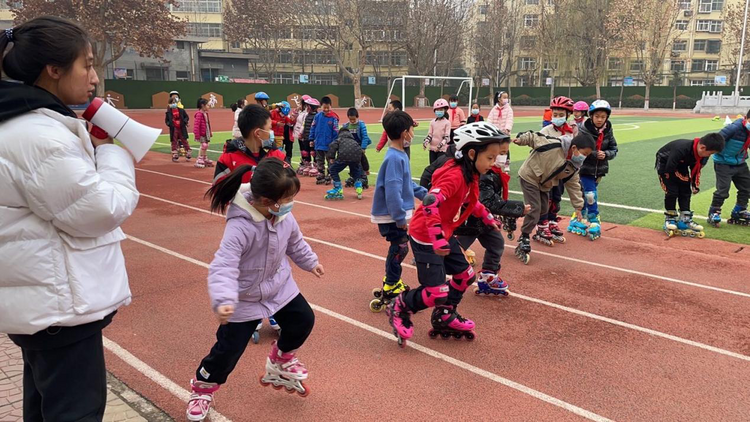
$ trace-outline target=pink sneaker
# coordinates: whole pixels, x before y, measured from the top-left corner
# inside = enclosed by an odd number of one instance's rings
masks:
[[[191,385],[192,393],[189,400],[186,414],[188,421],[203,421],[208,415],[213,400],[214,392],[218,390],[220,386],[218,384],[191,380]]]
[[[406,344],[406,340],[410,339],[413,335],[413,325],[411,321],[411,317],[412,313],[405,304],[403,300],[403,293],[393,300],[386,310],[394,335],[397,337],[399,346],[403,348]]]
[[[300,396],[304,397],[309,394],[309,388],[302,381],[308,378],[308,372],[304,365],[296,357],[296,350],[284,353],[279,349],[275,340],[266,362],[266,373],[260,377],[260,383],[265,386],[271,385],[277,389],[284,387],[290,393],[297,392]]]

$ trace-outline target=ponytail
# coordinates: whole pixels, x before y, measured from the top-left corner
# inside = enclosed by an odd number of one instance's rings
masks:
[[[226,177],[222,179],[211,187],[206,193],[204,197],[210,198],[211,205],[210,208],[211,212],[225,213],[227,207],[232,201],[241,186],[243,177],[246,173],[254,170],[256,166],[242,165],[234,170]]]

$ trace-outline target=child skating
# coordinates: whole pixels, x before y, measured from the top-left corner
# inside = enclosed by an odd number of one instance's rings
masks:
[[[582,194],[578,175],[578,171],[586,157],[595,148],[595,140],[588,135],[581,134],[571,139],[566,137],[560,139],[529,131],[521,134],[514,142],[518,145],[530,146],[532,150],[529,156],[524,162],[518,173],[525,203],[531,206],[530,212],[525,216],[521,231],[521,237],[515,251],[516,255],[525,264],[529,263],[531,249],[530,238],[533,228],[537,227],[537,233],[533,236],[534,240],[551,247],[554,242],[545,227],[537,225],[540,216],[548,212],[549,200],[549,191],[562,181],[566,187],[572,205],[576,212],[576,218],[582,219],[581,212],[583,205]]]
[[[725,143],[723,136],[718,133],[710,133],[700,138],[675,140],[665,145],[657,151],[655,167],[662,187],[665,193],[665,221],[663,229],[669,238],[678,233],[684,236],[703,238],[705,234],[702,226],[693,221],[693,212],[690,207],[691,195],[699,192],[701,170],[707,163],[708,157],[724,149]],[[681,213],[677,213],[677,203]]]
[[[391,142],[379,171],[373,195],[373,201],[371,213],[371,221],[378,225],[379,232],[390,244],[385,266],[385,274],[381,288],[375,288],[372,293],[375,298],[370,301],[370,311],[379,312],[408,287],[401,279],[402,271],[401,265],[409,251],[407,224],[414,211],[414,198],[422,200],[428,191],[412,182],[409,161],[403,145],[411,142],[414,136],[413,129],[414,125],[411,116],[400,110],[395,110],[386,115],[383,120],[383,126]]]
[[[320,185],[323,184],[330,185],[332,181],[330,174],[330,166],[332,162],[328,156],[329,147],[330,143],[334,141],[338,135],[339,116],[332,110],[331,100],[328,96],[321,98],[322,112],[315,115],[310,132],[310,140],[314,146],[316,166],[317,167],[316,178],[316,184]],[[328,165],[328,173],[326,173],[326,165]]]
[[[470,215],[477,217],[491,229],[500,230],[492,215],[479,201],[479,176],[489,171],[501,151],[500,142],[507,137],[490,124],[480,122],[462,126],[455,133],[455,158],[450,160],[433,174],[431,189],[415,213],[409,229],[410,241],[415,258],[420,286],[399,295],[388,307],[389,322],[402,348],[414,332],[411,315],[424,309],[434,308],[431,319],[432,328],[429,332],[430,337],[474,339],[475,322],[462,316],[456,311],[464,293],[477,278],[473,269],[468,263],[454,232]],[[446,274],[452,275],[450,281],[446,283]]]
[[[308,106],[308,112],[305,118],[302,134],[300,140],[300,148],[304,167],[302,171],[302,175],[317,178],[318,171],[314,162],[315,158],[314,142],[310,141],[310,135],[313,122],[320,106],[320,102],[314,98],[310,98],[307,100]]]
[[[269,159],[261,161],[254,171],[249,190],[240,189],[244,175],[252,167],[242,166],[208,190],[212,212],[227,212],[227,223],[221,244],[209,268],[208,285],[212,308],[220,322],[216,335],[217,341],[209,353],[198,366],[191,384],[192,393],[188,402],[187,417],[189,421],[203,421],[208,414],[216,391],[223,385],[237,364],[261,319],[274,315],[282,328],[278,342],[274,341],[267,359],[260,383],[295,391],[302,396],[309,394],[309,388],[302,382],[308,378],[308,371],[296,356],[297,350],[304,344],[314,325],[314,313],[293,280],[289,258],[302,269],[320,277],[325,273],[316,255],[304,240],[299,227],[291,212],[295,195],[299,192],[300,183],[290,165],[278,159]]]
[[[200,98],[197,103],[198,110],[194,117],[194,126],[193,130],[196,141],[200,143],[200,149],[196,160],[195,167],[198,168],[213,167],[214,165],[213,161],[208,158],[207,151],[212,137],[212,133],[208,109],[208,99]]]
[[[360,169],[360,176],[361,184],[363,189],[369,189],[369,183],[368,179],[369,171],[369,162],[366,155],[366,150],[372,142],[369,137],[366,125],[359,117],[359,114],[356,108],[348,108],[347,115],[349,122],[345,126],[356,141],[360,143],[362,151]],[[357,179],[352,174],[345,182],[345,187],[355,187]]]
[[[446,151],[448,143],[450,142],[451,124],[448,118],[448,112],[449,106],[448,102],[443,99],[439,99],[434,102],[433,109],[436,117],[431,121],[428,133],[423,143],[423,149],[429,149],[429,163],[433,162]]]
[[[750,225],[750,213],[747,209],[748,201],[750,197],[750,171],[746,162],[750,145],[750,110],[745,118],[738,119],[731,124],[723,128],[720,133],[725,138],[725,146],[723,150],[715,154],[713,158],[716,178],[716,187],[709,210],[708,223],[717,228],[721,222],[721,209],[725,201],[729,196],[729,192],[733,182],[737,190],[736,203],[727,220],[729,224]]]
[[[183,108],[179,108],[179,97],[173,97],[166,112],[165,122],[170,131],[170,137],[172,152],[172,162],[178,162],[180,156],[184,154],[186,161],[190,161],[192,152],[188,142],[188,129],[189,117]]]
[[[329,171],[333,180],[333,189],[327,191],[324,199],[329,200],[340,200],[344,199],[343,190],[340,173],[348,166],[351,174],[355,181],[354,185],[358,200],[362,198],[363,190],[361,168],[361,155],[364,153],[361,147],[361,143],[357,141],[349,130],[347,126],[343,126],[338,133],[338,137],[329,145],[328,158],[333,162],[329,166]]]
[[[617,145],[610,120],[611,108],[609,102],[602,100],[596,100],[591,105],[588,113],[590,117],[579,129],[580,133],[590,134],[596,141],[596,148],[586,159],[580,169],[580,179],[585,201],[583,215],[589,224],[587,234],[592,241],[601,237],[601,223],[599,218],[598,199],[598,186],[602,178],[606,176],[609,170],[609,161],[615,158],[618,152]]]
[[[303,95],[299,104],[292,133],[293,137],[298,143],[300,154],[300,162],[297,171],[298,176],[304,175],[306,168],[308,173],[307,163],[306,159],[309,159],[309,144],[305,144],[302,140],[305,120],[309,112],[309,100],[312,98],[308,95]]]

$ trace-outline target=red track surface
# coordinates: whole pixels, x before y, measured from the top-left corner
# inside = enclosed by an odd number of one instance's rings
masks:
[[[509,298],[476,297],[469,291],[462,305],[462,313],[478,322],[475,342],[428,339],[429,312],[417,314],[415,342],[451,358],[438,359],[411,348],[399,349],[394,341],[317,309],[316,329],[298,354],[310,371],[311,396],[304,398],[260,386],[257,380],[274,335],[266,325],[259,345],[251,344],[228,382],[217,394],[216,409],[233,421],[260,420],[574,420],[581,416],[532,395],[496,382],[501,377],[612,420],[747,420],[750,413],[750,297],[748,251],[720,241],[677,238],[667,241],[658,232],[623,226],[610,226],[596,243],[570,235],[567,244],[550,248],[534,243],[531,263],[524,267],[508,248],[503,260],[503,274],[513,290]],[[104,335],[186,390],[198,363],[211,347],[217,325],[208,303],[205,268],[132,240],[123,243],[134,298],[131,306],[122,309]],[[387,245],[367,218],[373,191],[365,191],[365,200],[323,201],[324,188],[305,178],[293,212],[328,273],[322,281],[296,268],[295,277],[305,297],[315,305],[383,331],[390,332],[385,314],[373,314],[368,309],[372,289],[380,284]],[[138,186],[143,195],[137,211],[122,227],[128,235],[209,264],[223,234],[224,219],[199,211],[208,208],[203,196],[212,172],[169,162],[166,154],[150,153],[139,166]],[[108,353],[108,366],[112,373],[179,420],[184,420],[185,403],[115,355]],[[415,269],[404,268],[404,281],[417,285]],[[672,281],[617,270],[613,267],[677,279]],[[488,372],[483,376],[459,366],[467,364]],[[362,214],[354,215],[316,207],[311,204]],[[603,264],[594,266],[560,257],[574,258]],[[481,256],[481,246],[473,248]]]

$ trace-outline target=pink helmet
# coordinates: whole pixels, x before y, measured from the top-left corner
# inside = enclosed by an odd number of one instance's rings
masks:
[[[320,106],[320,101],[314,98],[310,97],[304,102],[306,103],[313,106]]]
[[[448,102],[444,99],[440,98],[434,102],[433,109],[433,110],[443,108],[448,108],[449,106]]]
[[[303,102],[308,102],[312,97],[308,96],[310,95],[305,94],[304,96],[303,94],[301,98]]]
[[[584,101],[577,101],[573,106],[573,110],[576,111],[582,111],[587,112],[589,108],[589,105]]]

